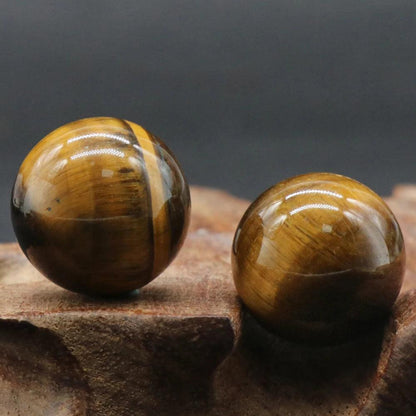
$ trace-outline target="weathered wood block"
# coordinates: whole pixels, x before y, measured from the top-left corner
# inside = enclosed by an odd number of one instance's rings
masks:
[[[241,416],[416,415],[416,257],[416,186],[399,186],[388,201],[402,226],[407,246],[408,264],[403,290],[389,321],[382,327],[376,327],[365,337],[346,345],[327,347],[309,347],[285,341],[264,331],[241,307],[232,282],[230,264],[230,247],[235,228],[248,203],[218,191],[200,188],[193,188],[193,218],[187,241],[177,259],[160,277],[136,294],[118,299],[94,299],[66,291],[52,284],[37,273],[14,244],[1,245],[0,253],[0,415],[96,415],[100,416],[149,415]]]

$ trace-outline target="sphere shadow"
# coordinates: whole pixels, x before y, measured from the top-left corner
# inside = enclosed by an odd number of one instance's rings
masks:
[[[353,341],[339,345],[322,346],[299,344],[285,340],[263,328],[248,312],[244,310],[240,337],[233,353],[223,364],[216,376],[217,407],[223,411],[231,406],[236,406],[233,410],[237,413],[247,407],[253,414],[264,415],[275,414],[278,408],[280,414],[295,414],[300,416],[318,414],[342,414],[348,415],[362,403],[369,393],[382,355],[386,322],[378,324],[369,333]]]

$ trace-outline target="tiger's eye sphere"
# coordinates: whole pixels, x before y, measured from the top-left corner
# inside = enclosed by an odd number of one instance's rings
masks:
[[[405,251],[401,231],[395,217],[381,198],[367,187],[356,181],[340,175],[325,173],[315,173],[295,177],[284,181],[267,190],[250,206],[238,226],[233,243],[232,262],[234,281],[241,299],[254,316],[268,328],[289,339],[310,343],[327,344],[347,341],[370,329],[376,321],[385,316],[395,301],[401,288],[405,264]]]
[[[21,166],[13,189],[11,206],[12,220],[17,238],[24,253],[34,266],[49,279],[67,289],[81,293],[107,295],[124,293],[142,287],[160,274],[174,258],[183,243],[189,222],[190,206],[189,187],[174,156],[164,143],[138,125],[122,119],[101,117],[79,120],[60,127],[48,135],[33,148]]]

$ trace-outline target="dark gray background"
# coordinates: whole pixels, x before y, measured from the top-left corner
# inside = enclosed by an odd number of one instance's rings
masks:
[[[74,1],[0,0],[0,133],[0,190],[0,241],[14,239],[9,221],[9,193],[20,163],[34,144],[49,132],[64,123],[87,116],[110,115],[137,122],[165,140],[180,160],[190,182],[223,188],[243,197],[253,198],[267,187],[288,176],[311,171],[331,171],[348,175],[362,181],[380,193],[387,194],[396,182],[416,182],[416,111],[416,2],[412,0],[360,0],[194,1],[158,0],[135,1],[81,0]]]

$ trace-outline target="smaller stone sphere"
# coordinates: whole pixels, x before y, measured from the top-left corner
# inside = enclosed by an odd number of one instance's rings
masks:
[[[326,344],[346,342],[371,329],[376,322],[386,316],[398,296],[402,283],[405,266],[405,250],[401,230],[392,212],[379,196],[361,183],[343,176],[329,173],[313,173],[295,177],[281,182],[264,192],[250,206],[241,220],[235,234],[232,251],[232,265],[234,281],[238,294],[253,316],[267,328],[289,339],[309,343]]]
[[[102,117],[83,119],[64,125],[51,133],[38,143],[28,155],[21,166],[12,192],[11,213],[15,233],[23,251],[32,264],[50,280],[67,289],[87,294],[112,295],[125,293],[144,286],[160,274],[174,258],[183,243],[189,223],[190,207],[189,187],[173,154],[163,142],[135,123],[115,118]]]

